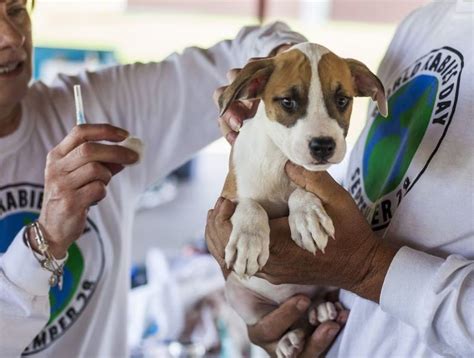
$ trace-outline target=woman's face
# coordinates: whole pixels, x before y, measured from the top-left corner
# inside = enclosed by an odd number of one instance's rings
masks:
[[[31,24],[27,4],[27,2],[32,0],[0,0],[0,108],[10,108],[20,102],[25,95],[32,75],[32,47]]]

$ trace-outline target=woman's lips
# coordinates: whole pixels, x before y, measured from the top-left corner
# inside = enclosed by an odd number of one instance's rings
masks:
[[[14,77],[18,75],[23,71],[24,65],[24,61],[16,61],[14,62],[10,62],[6,64],[0,65],[0,78],[7,78]]]

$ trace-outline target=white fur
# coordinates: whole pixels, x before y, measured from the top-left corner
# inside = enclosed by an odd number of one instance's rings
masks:
[[[322,55],[326,54],[330,51],[322,46],[314,44],[303,43],[290,48],[288,51],[295,49],[302,51],[308,58],[311,64],[311,68],[312,74],[308,97],[309,99],[306,116],[298,120],[294,126],[288,128],[275,121],[266,120],[266,131],[273,141],[285,155],[291,161],[312,171],[321,170],[326,170],[332,164],[339,163],[343,159],[346,152],[346,145],[344,131],[339,125],[337,121],[329,116],[324,100],[317,65]],[[309,148],[309,143],[312,139],[319,137],[332,137],[336,144],[336,149],[332,157],[328,159],[328,164],[317,164],[315,160],[311,155]]]
[[[270,231],[267,213],[265,211],[257,201],[246,198],[240,200],[231,219],[233,229],[228,243],[225,250],[225,261],[228,267],[233,266],[235,272],[241,277],[253,276],[257,271],[261,270],[268,260],[269,254],[269,239]]]
[[[330,118],[327,112],[321,90],[317,66],[320,56],[328,51],[322,46],[311,44],[303,44],[292,47],[302,51],[309,57],[312,68],[312,80],[310,86],[307,116],[298,120],[295,125],[289,128],[267,118],[264,103],[261,103],[255,117],[244,124],[234,145],[232,163],[236,178],[238,205],[232,219],[233,228],[230,240],[226,249],[225,258],[228,265],[235,261],[233,267],[235,272],[227,278],[226,291],[230,303],[248,325],[252,325],[289,298],[298,293],[314,296],[318,289],[316,286],[290,285],[291,284],[274,285],[260,278],[247,276],[252,276],[265,265],[269,254],[269,219],[287,215],[289,205],[289,219],[293,239],[301,246],[314,253],[317,248],[324,251],[329,237],[334,237],[334,228],[319,199],[314,195],[297,188],[287,177],[283,167],[288,159],[310,170],[326,170],[329,164],[316,164],[309,151],[309,141],[315,137],[327,136],[333,137],[337,144],[335,154],[329,160],[330,164],[342,160],[345,153],[344,133],[335,120]],[[277,356],[288,357],[297,352],[304,341],[304,335],[297,330],[292,330],[277,344]],[[317,317],[326,318],[335,316],[331,307],[321,305],[321,314]]]
[[[305,334],[304,330],[300,329],[294,329],[285,334],[280,340],[277,345],[276,354],[278,358],[288,358],[297,357],[299,353],[303,350],[304,346],[305,338]]]
[[[329,320],[333,320],[337,317],[338,313],[335,305],[331,302],[319,302],[318,304],[311,308],[308,315],[308,319],[311,324],[315,326],[319,325],[319,324]]]
[[[265,124],[268,120],[265,114],[264,104],[262,103],[259,108],[255,117],[251,120],[245,122],[234,145],[232,162],[235,169],[238,198],[251,198],[259,202],[271,218],[287,215],[287,202],[292,189],[290,182],[284,172],[284,166],[288,159],[272,141],[265,128]]]
[[[324,302],[320,304],[319,304],[317,308],[317,317],[319,322],[321,323],[325,322],[329,320],[334,320],[337,316],[337,311],[335,305],[331,302]]]
[[[301,247],[315,254],[317,249],[321,250],[324,253],[329,237],[333,238],[335,231],[331,218],[327,214],[320,199],[313,194],[298,187],[291,195],[288,202],[289,208],[289,223],[293,240]]]

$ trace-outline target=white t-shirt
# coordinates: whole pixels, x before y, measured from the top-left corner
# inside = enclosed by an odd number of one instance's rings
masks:
[[[351,357],[431,357],[440,355],[474,357],[474,187],[474,110],[473,13],[469,6],[457,7],[456,1],[444,2],[436,1],[414,12],[401,24],[380,67],[379,74],[388,94],[389,118],[383,119],[373,105],[370,109],[368,122],[352,153],[345,186],[365,213],[381,240],[388,240],[407,245],[396,255],[383,284],[380,306],[348,292],[341,292],[341,300],[351,311],[348,322],[331,351],[330,356]]]
[[[95,73],[85,73],[78,77],[60,77],[50,88],[41,83],[33,84],[22,104],[23,112],[20,127],[11,135],[0,139],[0,255],[0,346],[0,357],[18,356],[22,353],[29,356],[74,357],[128,357],[126,342],[127,295],[130,283],[129,271],[134,209],[138,195],[148,186],[186,161],[201,148],[218,138],[217,111],[212,100],[213,90],[227,82],[225,75],[229,69],[243,66],[249,58],[268,55],[271,50],[284,43],[296,43],[306,40],[281,22],[261,28],[253,27],[244,28],[233,41],[224,41],[208,50],[189,48],[180,55],[174,54],[161,63],[141,64],[114,67]],[[69,258],[65,267],[63,290],[54,287],[50,292],[48,284],[49,273],[42,269],[22,241],[22,226],[38,217],[42,199],[46,154],[65,137],[75,124],[73,84],[81,84],[86,118],[89,123],[108,123],[124,128],[145,141],[145,154],[141,164],[127,168],[110,182],[106,199],[90,209],[85,230],[81,238],[69,249]]]

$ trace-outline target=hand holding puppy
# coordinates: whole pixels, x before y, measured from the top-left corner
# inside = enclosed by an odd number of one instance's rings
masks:
[[[274,355],[275,347],[282,336],[286,334],[293,325],[303,318],[307,314],[307,310],[310,305],[310,301],[307,297],[300,295],[296,295],[286,301],[273,311],[261,319],[257,324],[248,327],[248,334],[251,341],[255,344],[261,347],[270,355]],[[329,349],[340,330],[344,327],[349,315],[349,311],[344,309],[341,304],[337,301],[338,292],[335,290],[333,297],[325,297],[325,299],[336,304],[338,314],[335,320],[316,324],[314,331],[300,350],[298,357],[303,358],[313,358],[321,356]]]
[[[330,285],[349,290],[365,298],[378,302],[386,273],[397,250],[376,236],[348,192],[333,180],[327,172],[311,172],[289,162],[286,166],[286,171],[292,181],[304,189],[319,197],[323,203],[327,212],[332,219],[335,227],[335,240],[330,240],[324,254],[318,252],[314,255],[299,249],[288,240],[289,232],[285,219],[276,220],[272,223],[271,256],[261,275],[273,283],[291,282],[296,283]]]
[[[310,172],[289,162],[286,167],[287,174],[297,185],[318,196],[323,203],[327,212],[332,219],[335,227],[335,240],[329,240],[324,254],[319,251],[314,255],[296,245],[292,240],[287,218],[271,220],[270,258],[262,271],[257,275],[275,284],[287,283],[334,286],[348,290],[378,303],[383,282],[389,266],[397,250],[378,238],[372,231],[365,218],[361,213],[350,195],[325,172]],[[209,212],[206,235],[209,250],[223,267],[224,250],[232,228],[230,219],[235,208],[234,204],[221,198],[214,209]]]

